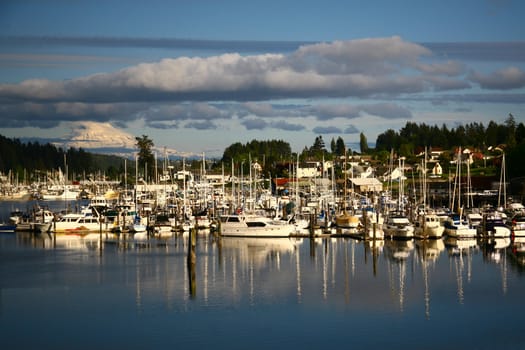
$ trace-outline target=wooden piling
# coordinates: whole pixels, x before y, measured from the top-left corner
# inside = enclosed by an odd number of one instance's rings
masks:
[[[310,257],[313,258],[314,258],[316,254],[315,253],[315,238],[312,236],[311,235],[309,240],[310,244]]]
[[[328,211],[327,209],[324,215],[325,221],[324,225],[324,229],[325,233],[328,233],[330,230],[328,224]]]
[[[189,285],[190,295],[192,298],[196,296],[196,228],[191,228],[189,233],[188,242],[188,249],[187,264],[188,272],[190,277],[189,280]]]
[[[53,247],[56,248],[56,233],[57,235],[56,230],[56,214],[54,214],[53,219]]]
[[[102,242],[103,244],[102,235],[102,227],[103,225],[102,220],[99,215],[99,250],[101,254],[102,252]]]

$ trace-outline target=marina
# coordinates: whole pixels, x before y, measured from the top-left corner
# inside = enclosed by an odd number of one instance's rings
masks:
[[[199,348],[219,347],[264,349],[272,346],[319,348],[327,345],[384,348],[423,347],[427,349],[496,348],[523,348],[525,342],[521,336],[525,286],[525,240],[521,237],[490,238],[481,236],[465,239],[445,235],[435,239],[359,239],[335,227],[328,233],[324,230],[311,235],[309,231],[286,238],[224,237],[209,229],[175,231],[164,237],[139,234],[123,236],[117,232],[104,231],[82,234],[53,234],[22,231],[0,234],[0,326],[5,334],[11,334],[3,342],[8,348],[63,347],[86,348],[122,348],[134,349],[191,346]],[[15,201],[0,202],[3,216],[25,203]],[[49,209],[60,210],[63,202],[47,202]],[[462,332],[448,332],[451,327]],[[318,330],[312,334],[312,325]]]
[[[257,175],[256,162],[249,165],[249,175],[238,173],[215,175],[186,171],[184,160],[181,171],[163,175],[148,183],[136,174],[137,184],[104,180],[84,182],[41,183],[3,192],[18,195],[0,200],[0,220],[4,223],[0,235],[0,328],[16,336],[5,341],[9,348],[22,347],[126,348],[131,349],[179,347],[264,349],[270,347],[319,348],[329,346],[393,348],[457,349],[522,348],[525,344],[521,337],[522,296],[525,291],[525,238],[523,221],[525,206],[502,191],[484,191],[477,195],[470,184],[461,192],[461,185],[470,178],[450,177],[448,183],[439,178],[411,182],[417,189],[406,195],[402,159],[398,168],[381,177],[355,177],[355,170],[345,171],[344,180],[335,180],[334,170],[320,172],[311,167],[309,176],[296,177],[306,170],[294,163],[294,178],[265,179]],[[29,331],[35,336],[23,337],[21,332]],[[57,332],[68,336],[56,339]],[[504,334],[504,340],[491,334]]]
[[[2,349],[229,349],[524,349],[525,241],[525,40],[521,15],[525,10],[525,1],[429,2],[423,6],[382,0],[374,2],[132,1],[80,1],[5,1],[2,7],[0,107],[0,320]]]

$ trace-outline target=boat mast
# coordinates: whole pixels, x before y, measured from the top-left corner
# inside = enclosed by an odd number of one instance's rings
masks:
[[[505,167],[506,169],[505,158],[505,153],[502,151],[502,159],[500,177],[499,187],[498,194],[498,207],[499,209],[501,205],[506,205],[506,174]],[[502,188],[503,186],[503,203],[500,203]],[[496,149],[500,150],[502,149],[497,148]]]
[[[461,147],[459,148],[458,161],[458,212],[460,213],[460,217],[461,215],[461,191],[461,170],[462,158],[462,154]]]

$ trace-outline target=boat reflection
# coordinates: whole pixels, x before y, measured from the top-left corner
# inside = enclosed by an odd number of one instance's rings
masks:
[[[385,247],[387,256],[392,260],[397,261],[402,261],[408,259],[411,255],[414,250],[415,245],[413,240],[391,240],[389,239],[385,241]]]
[[[485,260],[497,263],[500,263],[505,254],[506,249],[511,245],[511,237],[505,237],[491,238],[480,240],[479,244],[483,252],[483,256]]]
[[[95,234],[78,235],[68,234],[54,234],[42,233],[36,234],[29,232],[16,232],[17,240],[20,245],[29,245],[37,248],[52,249],[59,249],[90,250],[103,249],[105,241],[109,239],[116,239],[116,235],[111,233]]]
[[[445,239],[445,243],[449,256],[452,260],[451,261],[455,269],[458,301],[460,304],[464,304],[465,295],[464,294],[464,276],[466,273],[467,283],[471,283],[472,273],[472,255],[479,249],[476,238],[460,238],[447,236]]]
[[[222,250],[235,250],[239,259],[239,262],[246,267],[249,266],[258,268],[262,268],[271,261],[274,261],[279,269],[281,254],[290,254],[294,252],[298,245],[302,243],[302,239],[284,238],[253,238],[243,237],[239,238],[231,237],[220,237]]]
[[[525,237],[521,236],[515,236],[511,238],[511,246],[507,251],[511,258],[513,263],[522,271],[525,267]]]
[[[442,239],[425,239],[425,240],[416,240],[416,249],[418,261],[421,265],[422,276],[424,285],[424,292],[425,314],[426,319],[430,319],[430,305],[431,301],[430,284],[430,274],[429,267],[433,271],[436,263],[442,251],[445,251],[445,245]]]
[[[420,261],[429,261],[436,262],[440,256],[441,252],[445,250],[445,242],[441,239],[426,239],[424,240],[416,240],[416,250]]]
[[[447,236],[444,241],[444,243],[450,256],[467,253],[478,248],[478,246],[476,238],[462,238]]]
[[[390,282],[390,289],[393,297],[397,299],[399,306],[399,311],[404,312],[405,296],[407,262],[411,257],[414,250],[414,240],[397,240],[389,239],[385,241],[386,256],[388,257],[388,263]],[[397,282],[395,279],[397,276]]]
[[[506,293],[508,288],[507,279],[508,270],[507,265],[507,256],[506,251],[511,245],[511,237],[490,237],[487,239],[481,239],[479,243],[482,249],[483,253],[483,260],[494,263],[499,266],[500,270],[501,280],[501,285],[503,294]]]

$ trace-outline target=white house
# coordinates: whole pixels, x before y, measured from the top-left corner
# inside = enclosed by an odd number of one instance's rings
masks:
[[[441,165],[439,163],[435,163],[434,167],[432,169],[431,173],[431,177],[438,177],[442,175],[443,173],[443,171]]]
[[[318,162],[317,160],[312,162],[306,162],[304,166],[299,166],[297,170],[297,178],[310,178],[319,177],[323,176],[322,171],[326,172],[333,167],[333,162],[331,161]]]
[[[404,173],[400,168],[396,167],[390,174],[386,173],[383,175],[384,181],[393,180],[397,181],[401,179],[402,177],[402,180],[406,180],[407,179],[406,176],[403,175]]]

